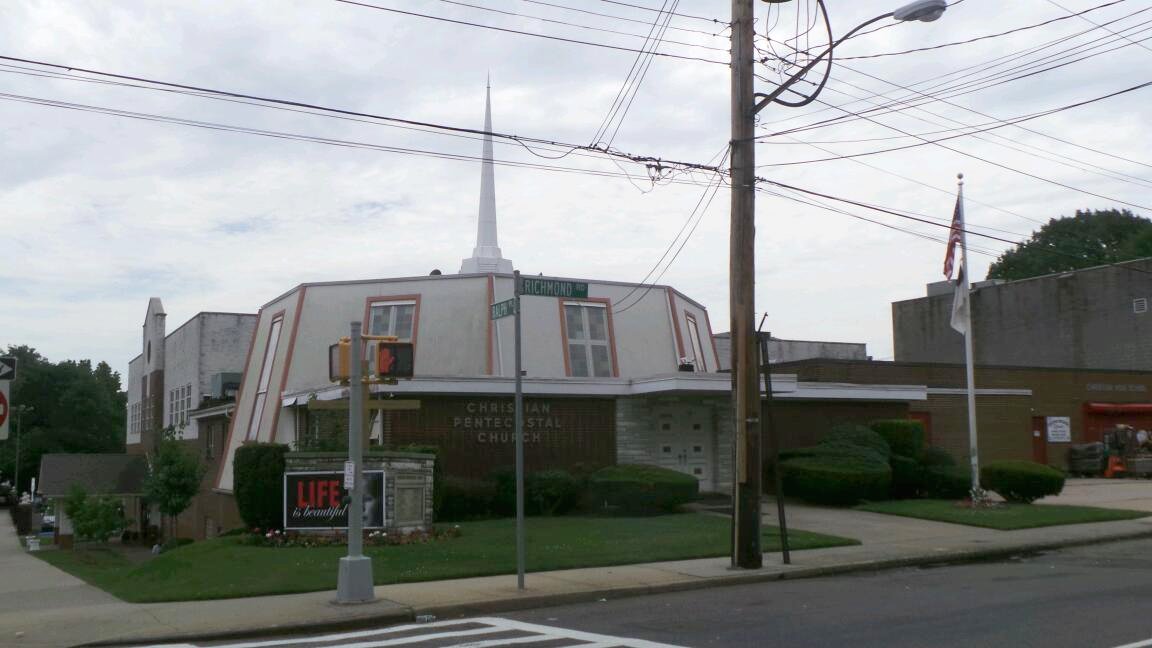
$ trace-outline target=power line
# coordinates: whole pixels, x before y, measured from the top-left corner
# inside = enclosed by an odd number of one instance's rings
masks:
[[[1069,17],[1078,17],[1111,33],[1118,35],[1117,33],[1085,17],[1084,12],[1074,13],[1069,9],[1052,0],[1046,0],[1051,4],[1073,15]],[[1152,48],[1138,42],[1132,41],[1125,36],[1124,39],[1147,50],[1152,51]]]
[[[542,0],[519,0],[523,2],[589,15],[606,18],[613,20],[648,25],[648,21],[615,14],[603,13]],[[673,25],[669,28],[675,31],[699,34],[718,38],[719,34],[702,30],[682,27]]]
[[[571,144],[551,140],[466,128],[337,108],[297,101],[273,98],[158,80],[36,60],[0,55],[0,60],[4,60],[122,80],[161,86],[157,91],[169,88],[192,92],[320,111],[341,115],[371,119],[409,126],[421,127],[446,132],[485,136],[517,142],[523,145],[536,144],[588,151],[635,162],[650,164],[658,172],[673,169],[688,169],[718,173],[719,168],[688,162],[682,162],[649,156],[637,156],[613,150],[607,150],[588,145]]]
[[[960,128],[937,131],[941,133],[961,132],[957,135],[939,138],[937,141],[969,136],[1021,153],[1082,171],[1097,174],[1107,178],[1145,187],[1152,185],[1152,181],[1036,146],[992,133],[987,137],[983,137],[979,134],[1008,126],[1014,126],[1022,130],[1042,135],[1042,132],[1018,125],[1024,121],[1052,114],[1048,110],[1024,116],[1019,116],[1008,120],[995,118],[991,115],[941,98],[944,103],[995,120],[984,124],[973,125],[951,117],[930,111],[918,104],[901,101],[896,103],[906,103],[910,109],[920,111],[941,119],[960,124]],[[857,73],[903,89],[903,86],[860,71],[852,70]],[[910,115],[917,119],[933,125],[943,125],[939,122],[922,117]],[[857,96],[831,87],[834,92],[855,98]],[[913,136],[923,142],[928,142],[923,133]],[[1043,155],[1020,149],[1020,146],[1045,153]],[[841,80],[840,82],[858,89],[866,90],[854,84]],[[1089,147],[1078,146],[1087,150],[1097,151]],[[907,147],[919,146],[924,144],[914,144]],[[1045,156],[1054,156],[1061,159],[1054,159]],[[993,141],[989,137],[1004,141]]]
[[[722,21],[718,19],[702,16],[679,13],[672,14],[677,17],[692,19],[717,24],[727,24],[727,21]],[[616,0],[599,0],[602,2],[610,4],[639,9],[651,12],[658,12],[658,10],[640,5],[632,4]]]
[[[955,85],[961,78],[974,76],[982,71],[988,71],[1008,63],[1020,64],[1021,60],[1045,50],[1068,42],[1097,30],[1097,28],[1091,28],[1071,35],[1062,37],[965,67],[909,84],[909,92],[919,92],[935,101],[937,95],[927,94],[928,91],[943,92],[953,90],[962,86]],[[833,124],[851,122],[849,114],[782,131],[792,133]],[[1065,59],[1074,51],[1097,43],[1092,49],[1100,47],[1107,41],[1116,40],[1106,36],[1070,48],[1061,53]],[[1105,23],[1110,24],[1118,23],[1145,12],[1152,11],[1152,7],[1139,10]],[[781,121],[790,121],[812,116],[835,108],[827,107],[794,117],[787,118]],[[877,107],[864,112],[892,112],[892,108]],[[1007,73],[997,73],[985,77],[976,82],[982,82],[1002,76]],[[1026,64],[1033,68],[1044,63],[1044,58]],[[935,81],[941,81],[933,85],[929,85],[923,90],[910,90]],[[1064,63],[1067,65],[1099,54],[1095,54]],[[1147,21],[1124,29],[1129,31],[1148,23]],[[865,73],[843,64],[844,68],[859,74]],[[1049,61],[1058,60],[1056,56],[1045,56]],[[951,88],[941,88],[947,83],[954,84]],[[873,93],[869,98],[881,96],[881,93]],[[944,82],[939,80],[953,77],[952,81]],[[862,102],[867,99],[861,99],[846,105]],[[973,81],[965,84],[971,89]],[[964,93],[972,92],[976,90],[968,89]]]
[[[4,93],[0,93],[0,100],[4,100],[43,106],[122,117],[152,122],[166,123],[216,131],[242,133],[276,139],[303,141],[339,147],[371,150],[439,159],[470,162],[483,161],[481,156],[450,153],[431,150],[370,143],[361,141],[337,139],[282,131],[275,131],[221,123],[186,119],[149,113],[145,113]],[[597,177],[632,177],[625,173],[575,167],[497,159],[494,164],[501,166],[587,175]],[[678,184],[703,186],[708,183],[668,176],[650,179],[656,184]]]
[[[928,51],[969,44],[984,40],[995,38],[1030,30],[1073,18],[1124,2],[1125,0],[1114,0],[1107,3],[1090,8],[1072,15],[1058,17],[1041,22],[997,33],[976,37],[970,39],[899,51],[852,56],[841,56],[837,59],[841,61],[847,60],[867,59],[901,55],[919,52]]]
[[[779,182],[757,177],[757,181],[806,194],[820,197],[835,201],[853,205],[881,213],[887,214],[937,227],[951,229],[951,225],[901,213],[892,209],[832,195]],[[1015,247],[1022,247],[1028,244],[1028,241],[1017,242],[997,236],[974,231],[970,229],[964,228],[965,233],[974,236],[1009,244]],[[1035,247],[1035,249],[1056,255],[1081,261],[1082,257],[1078,255],[1043,247]],[[1152,272],[1136,268],[1132,269],[1145,274],[1152,274]]]
[[[645,35],[576,23],[560,20],[525,14],[454,0],[438,0],[443,3],[481,10],[513,17],[524,18],[581,29],[611,34],[648,39]],[[702,44],[665,39],[665,43],[705,49],[728,53],[729,49]]]
[[[549,35],[471,22],[392,8],[354,0],[333,0],[336,2],[398,14],[502,32],[545,39],[618,51],[639,52],[644,51],[633,48],[589,41]],[[675,59],[704,62],[728,66],[729,62],[671,53],[654,53],[654,55]]]
[[[642,286],[665,259],[690,223],[695,220],[673,255],[661,271],[644,290],[632,303],[613,311],[615,316],[625,312],[640,303],[647,295],[654,286],[658,285],[663,276],[672,265],[693,235],[723,183],[724,176],[717,173],[715,185],[706,188],[690,214],[665,251],[637,286],[633,287],[619,302],[623,303]],[[722,166],[727,159],[730,152],[730,145],[724,150],[720,165]]]

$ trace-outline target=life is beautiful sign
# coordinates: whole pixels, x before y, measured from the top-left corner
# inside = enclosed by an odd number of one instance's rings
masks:
[[[284,505],[283,526],[285,530],[342,530],[348,528],[351,493],[344,485],[344,473],[339,471],[306,471],[302,472],[286,472],[284,476]],[[379,529],[385,527],[385,474],[383,470],[363,472],[364,492],[363,508],[360,512],[364,529]]]

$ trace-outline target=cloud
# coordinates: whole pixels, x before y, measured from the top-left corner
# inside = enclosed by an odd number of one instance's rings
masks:
[[[122,372],[139,348],[139,330],[148,296],[162,296],[174,327],[201,309],[250,312],[299,282],[453,271],[474,244],[478,163],[224,132],[34,105],[0,97],[0,226],[9,249],[0,264],[0,283],[9,299],[0,319],[6,342],[33,344],[50,356],[102,358]],[[470,128],[481,127],[485,78],[492,77],[495,130],[564,142],[589,143],[627,76],[635,55],[329,3],[194,3],[21,0],[11,3],[0,29],[3,54]],[[526,272],[638,281],[650,271],[691,215],[705,188],[690,184],[651,186],[638,166],[634,181],[582,172],[620,173],[618,165],[577,152],[553,161],[564,150],[497,143],[498,160],[496,183],[502,249]],[[922,295],[924,284],[937,279],[944,245],[776,196],[759,195],[757,216],[757,303],[777,337],[866,341],[877,358],[891,355],[889,301]],[[966,173],[970,222],[1024,235],[1049,218],[1112,202],[1023,176],[933,145],[848,161],[761,168],[761,176],[943,220],[951,215],[957,171]],[[956,150],[1103,195],[1142,204],[1146,192],[1149,121],[1142,92],[1029,122],[1029,128],[1131,160],[1125,161],[1012,127],[946,143]],[[981,73],[1009,78],[1032,60],[1019,51],[1065,39],[1034,56],[1058,56],[1059,49],[1109,36],[1078,18],[1001,38],[911,55],[838,62],[821,102],[797,110],[772,105],[760,115],[766,133],[920,97],[904,87],[954,83],[959,94]],[[1040,111],[1135,85],[1148,52],[1129,46],[1041,74],[899,112],[849,120],[795,135],[837,153],[861,152],[915,140],[840,142],[928,132]],[[478,139],[99,83],[51,79],[0,66],[0,93],[469,157],[481,153]],[[648,71],[613,143],[619,150],[701,162],[717,155],[729,140],[728,66],[659,57]],[[1060,10],[1043,3],[1002,3],[993,10],[962,2],[937,23],[893,26],[845,43],[840,57],[899,50],[961,40],[1060,16]],[[708,306],[716,330],[727,329],[728,192],[722,188],[663,279]],[[633,48],[643,39],[424,0],[411,0],[411,10],[473,22]],[[655,14],[617,5],[596,6],[610,18],[508,0],[498,0],[492,8],[642,35]],[[719,23],[677,17],[668,38],[726,49],[728,2],[703,0],[690,9]],[[828,156],[818,148],[777,138],[756,148],[761,165]],[[877,0],[834,5],[836,33],[891,8]],[[938,238],[943,230],[840,204],[850,212]],[[663,44],[660,50],[725,60],[725,52]],[[1118,19],[1131,10],[1121,4],[1089,15],[1098,21]],[[974,274],[982,275],[992,258],[973,255]],[[772,34],[782,38],[791,20],[786,15]],[[382,242],[398,242],[386,258],[377,252]],[[814,50],[821,41],[813,32],[803,45]],[[935,191],[872,167],[935,186]],[[983,240],[980,245],[996,252],[1006,245]],[[1093,4],[1068,1],[1075,11]]]

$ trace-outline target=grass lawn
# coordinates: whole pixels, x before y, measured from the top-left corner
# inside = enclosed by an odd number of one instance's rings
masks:
[[[38,553],[38,557],[129,602],[148,602],[226,598],[335,589],[338,559],[346,553],[343,548],[273,548],[242,545],[236,537],[223,537],[181,547],[136,566],[114,547]],[[535,571],[721,556],[729,555],[729,518],[695,513],[642,518],[602,517],[531,518],[527,519],[528,571]],[[432,543],[368,548],[365,552],[372,557],[376,585],[515,573],[514,520],[502,519],[461,523],[461,537]],[[790,529],[790,549],[807,549],[857,544],[855,540]],[[778,551],[778,530],[765,526],[763,537],[764,551]]]
[[[1034,504],[1008,504],[992,508],[980,509],[970,509],[959,506],[957,501],[947,500],[895,500],[858,505],[858,510],[1003,530],[1014,530],[1061,525],[1123,520],[1150,516],[1149,512],[1079,506]]]

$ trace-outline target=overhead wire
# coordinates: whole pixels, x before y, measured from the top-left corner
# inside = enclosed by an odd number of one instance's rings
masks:
[[[611,19],[612,20],[648,25],[648,21],[621,15],[593,11],[585,9],[543,0],[519,0],[522,2],[564,10],[589,15]],[[714,37],[718,37],[719,33],[706,31],[698,29],[688,28],[673,25],[669,28],[674,31],[699,34]],[[723,24],[727,28],[727,22]]]
[[[626,115],[625,101],[630,109],[631,101],[628,97],[629,93],[634,98],[634,91],[638,89],[647,71],[646,61],[649,65],[653,57],[638,52],[608,112],[603,119],[591,142],[594,146],[601,144],[613,122],[620,115],[619,123],[623,122],[624,116],[619,113],[622,109]],[[671,21],[671,14],[666,14],[661,13],[653,21],[643,46],[644,49],[655,50],[666,30],[660,31],[662,19],[664,27]],[[615,135],[615,131],[605,146],[610,147]],[[662,8],[667,7],[669,0],[664,0]],[[674,0],[673,9],[678,5],[679,0]],[[659,36],[655,35],[659,31]]]
[[[484,24],[398,9],[356,0],[332,0],[335,2],[397,14],[439,21],[454,24],[544,39],[617,51],[636,52],[644,51],[633,48],[585,40],[550,35]],[[666,52],[655,54],[664,57],[682,60],[702,62],[727,66],[730,62]]]
[[[934,45],[892,52],[887,52],[850,56],[838,56],[839,61],[880,58],[941,49],[955,46],[966,45],[989,39],[997,38],[1030,30],[1078,17],[1088,13],[1116,5],[1127,0],[1113,0],[1106,3],[1092,7],[1073,15],[1061,16],[1044,21],[1008,30],[960,41],[956,41]]]
[[[1053,0],[1048,0],[1046,1],[1072,15],[1069,17],[1077,17],[1104,30],[1114,34],[1117,33],[1088,18],[1083,14],[1086,12],[1074,12]],[[1152,51],[1152,49],[1146,45],[1132,41],[1129,41],[1147,50]],[[1125,37],[1126,41],[1131,39]]]
[[[600,27],[587,25],[561,20],[531,15],[455,0],[437,0],[443,3],[465,7],[513,17],[523,18],[580,29],[630,37],[647,39],[646,35]],[[717,47],[703,44],[666,39],[663,41],[669,44],[706,49],[721,52],[728,52],[729,48]]]
[[[593,152],[622,159],[649,164],[660,170],[671,169],[691,169],[712,172],[719,171],[714,167],[707,167],[691,162],[683,162],[651,156],[638,156],[614,150],[603,150],[588,145],[572,144],[539,138],[460,127],[319,105],[306,102],[274,98],[134,76],[31,59],[0,55],[0,61],[10,61],[103,77],[158,86],[158,90],[180,90],[286,106],[348,116],[378,120],[395,124],[428,128],[440,131],[476,135],[487,135],[492,137],[526,144],[549,145]]]

